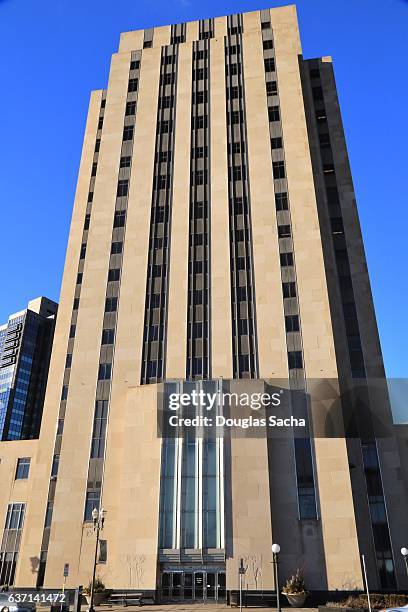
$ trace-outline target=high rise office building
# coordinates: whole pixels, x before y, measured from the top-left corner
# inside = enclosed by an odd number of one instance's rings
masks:
[[[227,590],[237,588],[238,563],[243,557],[247,568],[244,582],[250,590],[272,590],[271,542],[279,542],[281,578],[302,567],[309,590],[351,590],[363,587],[360,554],[365,553],[370,588],[396,589],[408,586],[399,547],[408,541],[408,531],[399,508],[408,502],[397,439],[377,436],[377,420],[393,426],[388,403],[373,400],[366,381],[385,377],[349,165],[330,58],[303,60],[294,5],[280,8],[124,33],[112,60],[108,88],[91,95],[69,241],[41,435],[32,451],[31,472],[26,483],[13,482],[18,449],[4,449],[1,467],[12,491],[1,503],[0,514],[6,517],[4,542],[11,529],[19,532],[17,551],[2,550],[3,578],[21,586],[59,586],[64,563],[70,564],[69,586],[89,583],[95,544],[91,511],[102,506],[107,510],[98,573],[109,588],[149,590],[168,600],[224,600]],[[307,415],[311,437],[295,438],[185,436],[161,439],[157,432],[157,395],[163,386],[216,392],[225,381],[260,390],[263,379],[286,381],[288,389],[310,391],[310,381],[335,381],[345,398],[354,380],[360,380],[361,411],[337,401],[329,409],[339,422],[355,420],[355,435],[324,437],[313,434],[328,414],[328,399],[313,402]]]
[[[39,433],[53,337],[57,304],[49,299],[42,297],[29,301],[27,309],[10,315],[6,324],[0,326],[0,440],[11,440],[30,439],[38,437]]]

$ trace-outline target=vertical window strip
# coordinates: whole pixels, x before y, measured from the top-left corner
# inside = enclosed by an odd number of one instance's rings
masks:
[[[144,48],[148,48],[153,46],[154,34],[154,28],[149,28],[144,30],[144,35],[143,46]]]
[[[211,434],[202,437],[197,429],[180,431],[176,438],[167,438],[162,440],[160,493],[159,539],[159,548],[163,551],[186,549],[224,549],[224,449],[222,440]],[[191,393],[192,389],[213,393],[222,389],[222,381],[207,381],[164,383],[164,396],[168,397],[173,391]],[[217,414],[222,414],[222,404],[217,405]],[[187,407],[183,416],[193,416]]]
[[[141,384],[157,383],[165,377],[165,358],[167,323],[170,241],[173,177],[173,170],[177,83],[178,45],[171,45],[162,47],[156,130],[155,161],[152,193],[146,289],[143,344],[142,351]]]
[[[368,505],[377,559],[377,569],[382,588],[396,588],[395,569],[380,466],[377,446],[370,411],[365,411],[365,420],[364,427],[369,429],[372,437],[361,439],[362,460],[367,492]],[[332,232],[332,244],[337,270],[337,277],[339,290],[342,301],[345,328],[348,340],[348,348],[351,374],[352,378],[359,378],[363,390],[358,392],[365,404],[369,405],[369,395],[366,380],[366,370],[360,341],[358,351],[361,355],[357,372],[353,367],[353,363],[356,358],[352,353],[356,348],[351,346],[349,330],[352,330],[352,337],[360,339],[360,328],[355,305],[355,296],[344,229],[343,218],[338,192],[337,180],[335,174],[330,179],[325,178],[326,202],[328,213],[333,227],[333,211],[341,223],[337,225],[341,228],[341,232]],[[320,125],[326,126],[330,139],[330,131],[327,122],[323,88],[319,87],[319,96],[311,96],[316,115],[326,118]],[[321,161],[323,166],[323,148],[325,162],[334,167],[334,160],[331,149],[325,146],[325,141],[320,140]],[[309,63],[314,69],[313,77],[309,74],[309,78],[313,78],[314,83],[321,85],[321,75],[317,65]],[[320,136],[319,122],[316,123],[317,132]]]
[[[181,515],[180,519],[181,535],[180,547],[190,549],[198,549],[198,502],[199,474],[199,462],[201,458],[199,451],[199,438],[197,438],[194,428],[192,431],[187,430],[184,435],[182,449],[181,474]]]
[[[101,343],[92,436],[84,514],[84,520],[89,520],[90,499],[101,501],[103,473],[110,399],[112,374],[113,370],[117,321],[117,308],[114,312],[104,313],[104,324],[101,336]],[[131,53],[130,62],[138,62],[135,69],[132,63],[129,68],[129,84],[126,105],[126,110],[131,102],[132,115],[125,110],[121,156],[130,157],[130,162],[126,169],[118,168],[118,186],[115,205],[115,212],[112,229],[111,244],[116,243],[119,236],[124,244],[125,239],[127,210],[132,167],[131,162],[133,151],[138,95],[138,86],[142,54],[139,50]],[[122,254],[113,254],[111,249],[109,263],[109,270],[114,263],[117,274],[112,275],[108,272],[106,287],[105,303],[114,296],[119,304],[121,274],[123,258]],[[123,224],[117,228],[118,213],[123,216]],[[126,128],[131,128],[132,137],[129,142]],[[107,325],[111,333],[104,334]],[[105,338],[110,342],[104,345]],[[126,185],[126,190],[121,186]]]
[[[186,26],[185,22],[180,24],[172,25],[171,28],[171,32],[170,45],[175,45],[177,44],[186,42]]]
[[[43,585],[46,567],[49,537],[49,529],[52,519],[53,502],[55,491],[55,481],[58,475],[53,475],[53,469],[51,466],[50,481],[47,500],[47,510],[44,523],[40,557],[42,561],[41,570],[38,574],[37,579],[37,588]],[[92,168],[88,193],[88,199],[84,223],[84,227],[81,244],[86,246],[88,237],[88,229],[84,228],[89,224],[92,208],[92,202],[93,198],[89,200],[89,194],[93,188],[95,174],[93,169],[94,164]],[[58,423],[54,446],[54,456],[59,453],[59,445],[64,422],[66,401],[62,399],[59,411],[57,423]],[[106,91],[103,90],[99,112],[99,121],[104,115],[106,100]],[[65,372],[63,385],[68,387],[67,392],[69,388],[69,382],[70,368],[65,367]],[[75,342],[75,338],[68,339],[68,346],[67,353],[72,355]],[[80,298],[81,284],[77,285],[75,290],[74,305],[76,300]],[[98,164],[99,152],[95,151],[93,163]],[[82,248],[79,256],[78,271],[79,274],[81,263]],[[71,320],[71,327],[76,319],[73,318],[76,309],[73,305],[73,314]],[[96,142],[100,141],[97,133],[96,138]]]
[[[177,439],[162,439],[160,496],[159,545],[160,549],[173,549],[176,547],[175,538],[175,533],[177,486],[176,472],[177,458]]]
[[[210,144],[209,90],[210,48],[208,40],[193,43],[191,127],[190,171],[189,236],[188,285],[187,326],[187,350],[186,379],[208,378],[210,374],[210,353],[209,349],[210,335],[210,160],[209,156]]]
[[[257,339],[254,288],[254,278],[248,166],[242,48],[242,34],[231,34],[225,38],[226,104],[228,155],[228,173],[229,211],[231,293],[232,326],[233,378],[256,378],[258,374]],[[232,15],[228,19],[228,32],[242,29],[238,18],[235,22]]]
[[[332,228],[335,220],[341,220],[341,228],[336,232],[332,232],[332,243],[338,277],[338,284],[343,306],[343,312],[348,343],[348,351],[352,378],[366,379],[366,371],[361,344],[358,317],[355,308],[355,296],[344,229],[341,207],[338,195],[337,182],[335,172],[326,175],[324,169],[328,167],[334,168],[334,160],[332,154],[331,147],[324,146],[324,155],[325,163],[323,169],[327,206]],[[317,113],[326,119],[323,125],[327,127],[326,111],[323,97],[316,99],[312,96],[314,106]],[[358,339],[359,345],[357,349],[355,341],[352,350],[350,346],[350,339],[354,341]],[[323,163],[323,148],[321,142],[320,147],[321,158]],[[320,131],[318,126],[318,135]]]
[[[88,198],[81,244],[81,251],[78,264],[77,273],[77,282],[75,290],[75,295],[74,299],[80,300],[81,289],[82,285],[82,278],[86,254],[86,249],[88,238],[88,230],[91,217],[93,198],[89,196],[93,193],[96,173],[94,169],[98,162],[99,156],[99,152],[95,152],[88,192]],[[106,92],[103,92],[99,113],[99,120],[103,120],[106,100]],[[73,311],[71,321],[71,328],[75,329],[77,316],[77,309],[73,308]],[[65,369],[64,383],[69,389],[70,367]],[[101,136],[101,128],[98,128],[96,141],[99,141]],[[72,349],[75,342],[75,334],[71,339]]]
[[[235,35],[239,35],[243,33],[243,19],[242,14],[238,13],[240,14],[235,14],[227,16],[227,29],[228,37]]]
[[[291,327],[287,329],[285,335],[288,355],[289,377],[289,383],[292,390],[306,390],[306,381],[305,376],[300,313],[298,297],[296,267],[292,236],[292,227],[290,209],[290,202],[286,174],[286,170],[278,88],[269,86],[268,81],[277,83],[276,62],[273,41],[273,35],[271,27],[265,27],[262,31],[262,40],[272,40],[272,48],[268,48],[264,45],[263,55],[265,67],[265,77],[266,95],[270,125],[270,132],[271,154],[272,160],[277,160],[284,173],[274,177],[275,194],[285,194],[285,202],[286,210],[280,212],[275,209],[278,231],[278,238],[281,261],[281,277],[283,306],[285,311],[285,295],[282,284],[290,278],[290,282],[294,284],[295,290],[295,296],[290,297],[292,304],[292,312],[297,312],[298,329]],[[313,450],[310,438],[294,438],[294,451],[297,485],[299,519],[318,519],[315,482]],[[280,138],[281,148],[280,160],[273,147],[274,138]],[[287,275],[287,268],[282,265],[282,258],[290,265],[291,275]],[[306,419],[307,424],[309,420],[307,409],[305,413],[295,415]],[[265,15],[261,15],[262,23],[270,24]],[[279,233],[281,228],[288,228],[285,232]],[[290,260],[284,253],[291,256]]]
[[[14,582],[16,567],[18,559],[22,532],[24,523],[25,507],[25,503],[13,503],[8,505],[5,524],[0,549],[0,584],[5,585],[12,586]]]
[[[202,20],[199,21],[199,39],[202,40],[212,38],[214,37],[214,20],[215,19],[211,18],[210,19],[206,19]]]

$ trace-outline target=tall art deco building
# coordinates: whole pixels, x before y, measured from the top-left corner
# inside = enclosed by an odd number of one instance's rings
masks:
[[[91,95],[68,247],[41,431],[38,441],[3,443],[0,468],[7,495],[0,494],[0,519],[5,525],[0,559],[1,581],[27,587],[60,585],[64,563],[69,563],[68,587],[89,583],[95,543],[91,519],[92,508],[103,506],[107,511],[98,573],[109,588],[154,591],[165,600],[223,600],[228,590],[237,588],[239,559],[246,563],[245,586],[255,590],[274,590],[270,545],[279,542],[281,578],[302,567],[309,590],[349,590],[363,587],[360,555],[364,553],[372,589],[408,588],[400,548],[408,543],[408,527],[400,510],[408,501],[397,438],[376,436],[377,421],[393,426],[388,402],[372,399],[366,380],[385,377],[343,130],[330,57],[303,60],[294,6],[122,33],[118,52],[112,57],[108,87]],[[328,400],[312,401],[308,415],[311,438],[197,437],[161,439],[157,432],[157,393],[165,381],[211,389],[230,379],[286,380],[291,389],[308,389],[312,380],[336,384],[346,396],[353,379],[359,379],[363,402],[355,410],[356,434],[320,437],[312,434],[324,416]],[[24,482],[14,481],[14,465],[21,453],[31,456],[30,475]],[[349,419],[350,401],[335,403],[339,421]]]

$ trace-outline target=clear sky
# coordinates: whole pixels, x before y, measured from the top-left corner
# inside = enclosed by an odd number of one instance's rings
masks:
[[[9,313],[24,308],[29,299],[42,295],[58,300],[90,89],[103,89],[107,84],[110,56],[117,49],[120,32],[129,30],[281,5],[286,3],[272,0],[226,0],[222,2],[189,0],[41,0],[0,0],[0,237],[2,268],[0,303],[0,323],[6,320]],[[297,4],[304,58],[332,55],[351,162],[382,344],[388,376],[408,376],[407,285],[408,198],[406,185],[408,174],[407,154],[408,62],[408,0],[299,0]]]

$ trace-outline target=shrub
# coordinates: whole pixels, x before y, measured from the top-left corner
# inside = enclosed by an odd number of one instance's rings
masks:
[[[300,569],[297,569],[295,573],[289,578],[287,580],[284,587],[283,592],[289,594],[302,593],[306,592],[305,581]]]
[[[94,593],[104,592],[106,589],[105,585],[102,580],[98,577],[96,577],[94,585]],[[92,586],[92,581],[90,581],[88,586],[84,588],[84,592],[86,595],[90,595]]]
[[[380,609],[396,607],[401,607],[408,604],[408,595],[390,594],[376,594],[374,593],[369,595],[372,609]],[[368,600],[366,594],[361,594],[359,595],[352,595],[339,602],[327,602],[325,606],[340,608],[368,608]]]

